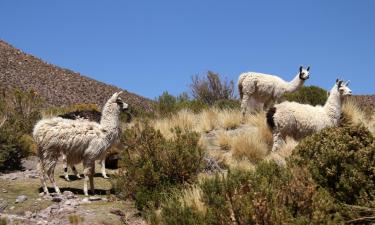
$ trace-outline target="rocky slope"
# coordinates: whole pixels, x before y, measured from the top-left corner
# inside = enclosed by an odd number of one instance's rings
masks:
[[[32,90],[36,92],[45,100],[46,106],[64,106],[77,103],[93,103],[102,106],[108,98],[115,92],[122,89],[97,81],[70,70],[61,68],[45,62],[31,55],[27,54],[3,41],[0,40],[0,85],[7,87],[16,87],[25,90]],[[152,110],[152,101],[124,90],[122,96],[124,100],[138,109],[148,111]]]

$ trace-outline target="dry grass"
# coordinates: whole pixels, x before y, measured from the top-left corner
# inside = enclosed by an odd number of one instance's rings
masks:
[[[219,112],[218,118],[220,125],[223,129],[234,129],[238,127],[239,127],[242,122],[243,118],[243,116],[240,110],[223,110]]]
[[[259,133],[255,132],[244,132],[232,138],[232,140],[231,144],[232,148],[231,149],[234,157],[238,159],[243,159],[244,157],[251,161],[255,163],[261,160],[266,156],[268,151],[268,147],[267,145],[262,138]]]
[[[232,137],[225,131],[224,130],[220,130],[217,134],[217,138],[216,140],[217,144],[221,149],[225,150],[229,150],[231,147],[231,141]]]
[[[343,114],[347,116],[351,121],[354,125],[365,124],[366,126],[367,119],[366,121],[366,116],[365,114],[353,100],[349,100],[345,101],[342,107]]]
[[[197,115],[198,122],[196,130],[198,130],[204,132],[209,132],[217,128],[218,124],[218,110],[210,108],[211,109],[206,109],[202,111],[199,115]]]
[[[185,189],[179,199],[182,204],[188,207],[190,207],[196,210],[205,214],[207,212],[207,208],[203,202],[202,199],[202,191],[199,187],[195,186],[192,186],[191,188]]]
[[[263,141],[264,142],[269,146],[271,147],[273,143],[273,139],[271,130],[269,128],[266,121],[266,117],[265,112],[261,112],[254,115],[250,115],[246,116],[245,120],[246,124],[257,127],[258,129],[258,134]]]
[[[298,144],[298,142],[293,139],[294,138],[288,137],[286,138],[286,142],[277,152],[273,152],[269,154],[266,158],[266,160],[274,160],[277,164],[282,165],[286,165],[286,163],[285,159],[289,157],[292,153],[294,149]]]
[[[193,112],[192,112],[188,110],[182,110],[175,114],[170,117],[153,121],[152,125],[156,130],[160,130],[161,134],[166,138],[171,140],[174,136],[172,132],[172,129],[177,127],[183,129],[191,130],[195,130],[196,117]]]

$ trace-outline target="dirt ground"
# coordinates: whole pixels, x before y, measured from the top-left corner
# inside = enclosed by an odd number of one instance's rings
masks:
[[[99,172],[100,166],[96,166],[96,172],[94,180],[96,196],[87,199],[83,194],[83,180],[77,179],[74,175],[70,175],[71,181],[67,182],[63,177],[62,163],[59,163],[55,171],[55,179],[64,195],[58,196],[46,197],[41,194],[42,190],[40,184],[39,175],[36,169],[37,161],[37,157],[28,157],[23,163],[25,170],[4,174],[0,174],[0,216],[10,224],[88,224],[92,225],[101,224],[127,224],[142,225],[147,223],[142,218],[132,202],[119,200],[110,194],[111,185],[110,180],[102,178]],[[20,203],[16,203],[17,196],[25,195],[28,199]],[[108,176],[110,176],[115,172],[107,169]],[[82,172],[82,166],[77,166],[78,171]],[[51,193],[54,189],[49,185]]]

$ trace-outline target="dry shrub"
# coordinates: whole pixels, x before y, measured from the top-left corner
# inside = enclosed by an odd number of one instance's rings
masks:
[[[213,130],[217,127],[218,121],[218,110],[210,108],[210,109],[203,110],[198,116],[198,120],[199,122],[197,125],[197,130],[204,132],[208,132]]]
[[[225,129],[234,129],[238,127],[239,127],[242,122],[243,118],[242,114],[240,110],[230,110],[226,109],[221,111],[220,110],[218,118],[219,120],[220,126]]]
[[[220,130],[217,134],[217,137],[216,141],[219,147],[224,150],[229,150],[231,146],[231,139],[232,139],[229,134],[225,131],[224,130]]]
[[[266,143],[262,140],[262,138],[259,133],[251,132],[245,132],[233,137],[233,138],[231,143],[233,156],[236,158],[241,159],[245,157],[251,161],[251,162],[255,162],[255,163],[263,159],[266,155],[268,151],[268,147]]]
[[[73,104],[69,106],[63,107],[52,107],[42,111],[42,117],[44,118],[48,118],[63,114],[65,114],[71,112],[76,111],[93,110],[100,111],[100,108],[95,104],[86,104],[83,103],[79,104]]]

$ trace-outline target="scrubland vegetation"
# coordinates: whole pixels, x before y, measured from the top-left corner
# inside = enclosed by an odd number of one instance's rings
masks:
[[[286,144],[277,152],[270,153],[272,142],[272,134],[267,126],[264,113],[242,116],[239,103],[234,95],[233,82],[221,79],[217,74],[211,72],[205,77],[193,77],[191,86],[192,97],[184,93],[177,97],[164,92],[156,101],[154,114],[150,115],[134,112],[135,118],[131,123],[125,125],[117,151],[121,157],[120,167],[117,174],[111,180],[114,194],[120,199],[132,199],[150,224],[349,224],[369,224],[375,222],[375,143],[374,139],[375,125],[375,113],[361,110],[354,101],[346,101],[343,107],[343,115],[339,127],[329,128],[301,140],[287,139]],[[31,92],[14,91],[0,100],[0,113],[3,122],[0,132],[0,170],[14,169],[22,158],[34,152],[32,141],[29,137],[33,124],[43,116],[51,116],[79,109],[97,109],[96,105],[76,105],[63,108],[41,109],[36,96]],[[317,87],[305,87],[295,94],[284,97],[287,99],[315,105],[324,103],[327,97],[327,92]]]

